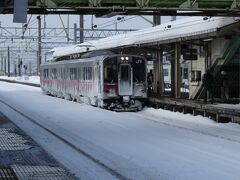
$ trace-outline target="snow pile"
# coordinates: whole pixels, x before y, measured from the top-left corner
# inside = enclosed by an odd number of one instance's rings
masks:
[[[148,108],[144,108],[140,113],[148,115],[151,117],[160,117],[162,118],[176,120],[181,121],[194,123],[198,123],[207,125],[211,125],[216,124],[216,122],[206,117],[200,116],[201,115],[195,116],[189,114],[185,114],[177,112],[173,112],[166,110],[160,109]]]
[[[11,77],[5,76],[0,76],[0,79],[10,80],[20,82],[25,82],[37,84],[40,84],[40,77],[38,76],[28,76],[24,75],[24,76]]]

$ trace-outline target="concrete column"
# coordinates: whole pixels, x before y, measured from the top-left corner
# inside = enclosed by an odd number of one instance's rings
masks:
[[[174,56],[172,57],[171,64],[171,96],[177,98],[179,98],[181,95],[181,74],[180,61],[181,47],[179,43],[175,43],[177,44],[174,44]]]
[[[176,16],[171,16],[171,21],[175,21],[176,20]]]
[[[1,74],[3,71],[3,56],[1,56]]]
[[[75,22],[74,27],[74,43],[77,44],[77,24]]]
[[[163,52],[161,48],[160,48],[158,52],[157,53],[157,58],[155,62],[154,60],[154,92],[161,96],[163,93],[164,85],[163,80],[164,82],[163,77]]]
[[[157,15],[154,15],[153,17],[153,21],[154,25],[152,26],[160,25],[161,23],[161,16]]]
[[[162,53],[160,49],[156,52],[156,58],[157,56],[156,60],[155,60],[153,65],[154,65],[153,69],[154,69],[153,90],[154,92],[159,94],[162,95],[162,91],[160,87],[160,82],[162,77],[161,76],[162,72],[162,68],[160,67],[162,63],[161,61],[162,57]],[[153,22],[154,22],[153,26],[160,25],[161,23],[161,16],[157,15],[154,15],[153,18]]]
[[[181,81],[182,83],[181,74],[180,60],[181,52],[181,47],[179,43],[175,44],[175,97],[178,98],[181,96]]]
[[[7,59],[5,55],[4,57],[4,75],[8,74],[7,73]]]
[[[32,64],[33,63],[29,62],[29,76],[33,75],[32,74]]]
[[[8,77],[10,77],[10,47],[8,47]]]
[[[80,15],[80,43],[83,43],[84,41],[84,16],[82,15]]]
[[[38,24],[38,44],[37,59],[37,74],[40,75],[40,71],[41,57],[41,53],[42,55],[41,50],[42,52],[41,45],[41,40],[42,42],[41,35],[42,37],[41,32],[41,28],[42,30],[41,25],[41,16],[37,16]]]

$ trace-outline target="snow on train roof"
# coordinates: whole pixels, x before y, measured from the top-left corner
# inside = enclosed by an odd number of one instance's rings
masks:
[[[157,26],[136,31],[127,33],[128,34],[122,34],[100,39],[86,42],[76,45],[65,47],[61,47],[55,48],[51,50],[53,53],[53,57],[57,57],[66,55],[74,53],[79,53],[94,50],[98,50],[105,49],[114,48],[133,45],[138,45],[142,44],[158,42],[160,44],[166,43],[166,42],[171,40],[174,41],[178,41],[182,38],[210,33],[215,32],[220,28],[238,22],[240,18],[232,17],[190,17],[162,24]]]

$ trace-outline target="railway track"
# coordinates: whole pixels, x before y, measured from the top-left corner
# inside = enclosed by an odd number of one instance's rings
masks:
[[[101,168],[103,169],[117,179],[122,180],[126,180],[130,178],[126,177],[120,173],[116,170],[111,167],[110,167],[99,160],[84,150],[70,142],[66,139],[49,128],[41,124],[23,112],[22,112],[16,108],[11,105],[0,99],[0,103],[4,104],[6,106],[17,113],[22,116],[26,119],[30,121],[32,123],[36,125],[40,128],[46,131],[56,138],[63,142],[65,144],[73,149],[91,161]]]
[[[151,117],[147,115],[142,114],[133,112],[125,112],[128,113],[130,115],[140,117],[147,120],[150,120],[156,123],[163,124],[167,126],[169,126],[190,131],[197,133],[204,134],[202,135],[207,135],[209,136],[218,138],[228,140],[234,142],[240,143],[240,140],[230,138],[222,136],[218,134],[215,134],[210,132],[206,132],[206,131],[193,128],[189,127],[184,127],[183,125],[179,125],[171,123],[171,120],[173,119],[167,118],[164,119],[170,120],[168,122],[164,121],[159,121],[157,118]],[[40,87],[41,86],[33,83],[29,83],[14,81],[10,80],[0,79],[0,81],[3,81],[13,83],[21,84],[29,86],[38,87]],[[41,127],[42,125],[33,120],[30,120],[39,126]],[[49,132],[49,129],[48,129],[44,127],[42,128],[46,130]],[[27,118],[29,116],[27,116],[23,114],[23,116]],[[88,157],[88,155],[86,152],[86,157]],[[83,154],[85,154],[84,151],[83,152],[82,150]],[[2,101],[0,100],[0,102],[4,102]],[[9,105],[7,106],[11,108]],[[56,136],[57,137],[58,137],[57,133]],[[61,137],[58,139],[62,139]],[[54,132],[53,136],[55,134]],[[52,134],[51,131],[50,133]],[[5,105],[7,105],[6,103]],[[20,113],[21,115],[21,112]],[[64,142],[64,139],[63,140]],[[81,152],[81,149],[80,150]],[[94,159],[93,160],[94,162]]]

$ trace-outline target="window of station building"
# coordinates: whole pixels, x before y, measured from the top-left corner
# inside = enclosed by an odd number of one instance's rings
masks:
[[[163,69],[163,75],[165,76],[169,76],[169,73],[168,69]]]
[[[133,58],[132,64],[133,72],[133,81],[136,82],[144,82],[146,78],[146,63],[144,59],[138,58]]]
[[[188,79],[188,68],[183,68],[183,77],[184,79]]]
[[[77,68],[70,68],[70,80],[77,80]]]
[[[44,69],[43,72],[43,76],[44,78],[48,78],[49,76],[49,70],[48,69]]]
[[[107,83],[117,83],[117,74],[118,76],[117,67],[117,58],[113,58],[109,59],[106,59],[104,62],[104,82]]]
[[[170,62],[171,62],[172,57],[170,56],[172,55],[167,55],[163,57],[165,63]]]
[[[53,69],[52,70],[52,79],[57,79],[57,69],[55,68]]]

